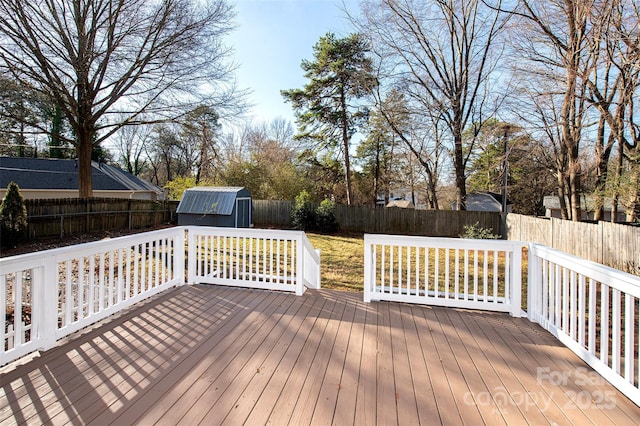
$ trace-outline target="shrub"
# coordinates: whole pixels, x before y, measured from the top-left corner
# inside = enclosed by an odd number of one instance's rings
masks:
[[[328,232],[332,232],[337,230],[339,226],[336,218],[335,211],[335,204],[332,200],[324,199],[320,204],[316,210],[316,217],[317,227],[319,231]]]
[[[24,232],[27,226],[27,213],[24,201],[17,184],[11,181],[7,188],[6,194],[0,205],[0,221],[1,245],[5,247],[15,247],[19,239],[24,236]]]
[[[480,226],[479,222],[477,222],[473,225],[465,225],[463,228],[463,232],[460,236],[460,238],[475,239],[499,239],[501,235],[494,234],[493,229],[489,228],[485,228]]]
[[[305,189],[296,196],[294,204],[292,208],[291,216],[294,227],[303,231],[316,229],[316,214],[315,209],[309,194]]]

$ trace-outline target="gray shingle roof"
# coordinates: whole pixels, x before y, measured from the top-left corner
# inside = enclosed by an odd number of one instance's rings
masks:
[[[186,214],[205,214],[232,215],[237,197],[250,197],[249,193],[244,187],[195,187],[185,191],[179,204],[177,209],[177,213]]]
[[[0,187],[6,188],[12,180],[22,189],[78,189],[78,179],[77,160],[57,159],[29,158],[0,157]],[[162,194],[162,189],[114,166],[92,162],[92,185],[94,190],[150,191]]]

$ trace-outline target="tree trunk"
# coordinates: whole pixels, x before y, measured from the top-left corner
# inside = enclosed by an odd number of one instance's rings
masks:
[[[77,147],[78,157],[77,162],[78,172],[79,194],[79,198],[87,198],[93,196],[92,183],[92,149],[91,136],[89,132],[85,132],[84,134],[78,134],[78,143]]]
[[[341,115],[342,133],[345,168],[346,187],[347,205],[352,205],[352,192],[351,173],[349,149],[349,145],[350,139],[348,133],[348,125],[347,110],[346,97],[343,86],[341,88],[340,93],[341,109],[342,107]]]
[[[380,184],[379,186],[380,178],[380,135],[378,134],[376,141],[376,153],[375,164],[374,177],[373,200],[373,206],[376,207],[377,205],[377,200]]]
[[[460,128],[456,128],[454,132],[454,163],[455,173],[456,195],[456,202],[459,210],[466,210],[466,183],[464,165],[463,155],[462,132]]]

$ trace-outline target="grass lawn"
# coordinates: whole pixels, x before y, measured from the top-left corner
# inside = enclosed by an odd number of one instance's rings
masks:
[[[335,290],[363,292],[364,268],[364,243],[362,234],[329,235],[306,233],[314,248],[321,250],[321,287]],[[527,302],[527,255],[525,249],[522,260],[522,281],[523,285],[522,292],[522,307],[526,310]],[[439,257],[441,281],[444,282],[445,260],[444,250]],[[454,270],[454,259],[451,255],[450,264],[450,270]],[[500,278],[499,285],[501,292],[505,283]]]
[[[306,233],[314,248],[321,250],[321,288],[361,292],[363,291],[364,269],[364,243],[362,234],[334,235],[325,235],[310,233]]]

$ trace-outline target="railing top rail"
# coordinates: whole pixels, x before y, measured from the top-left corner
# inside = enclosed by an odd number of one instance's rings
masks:
[[[302,232],[302,244],[303,246],[315,262],[319,263],[320,259],[320,258],[310,241],[304,232]]]
[[[364,234],[365,243],[380,244],[407,245],[436,248],[466,249],[509,250],[517,250],[526,246],[526,243],[508,240],[499,240],[489,239],[485,240],[475,239],[451,238],[412,236],[379,234]]]
[[[53,256],[57,258],[73,257],[79,254],[85,255],[103,252],[113,249],[117,249],[130,244],[142,243],[165,237],[174,236],[183,231],[183,227],[173,227],[166,229],[146,232],[85,243],[50,249],[40,252],[36,252],[23,254],[0,259],[0,267],[3,269],[18,262],[37,262],[39,258]]]
[[[640,277],[594,262],[539,244],[533,243],[529,245],[532,254],[551,261],[556,264],[567,268],[606,284],[621,291],[631,294],[632,296],[640,298]]]
[[[212,227],[211,227],[187,226],[187,230],[190,232],[202,235],[216,235],[239,236],[258,237],[265,238],[269,237],[272,238],[278,238],[291,240],[296,239],[301,235],[305,235],[303,231],[293,230],[275,230],[267,229],[245,228]]]

